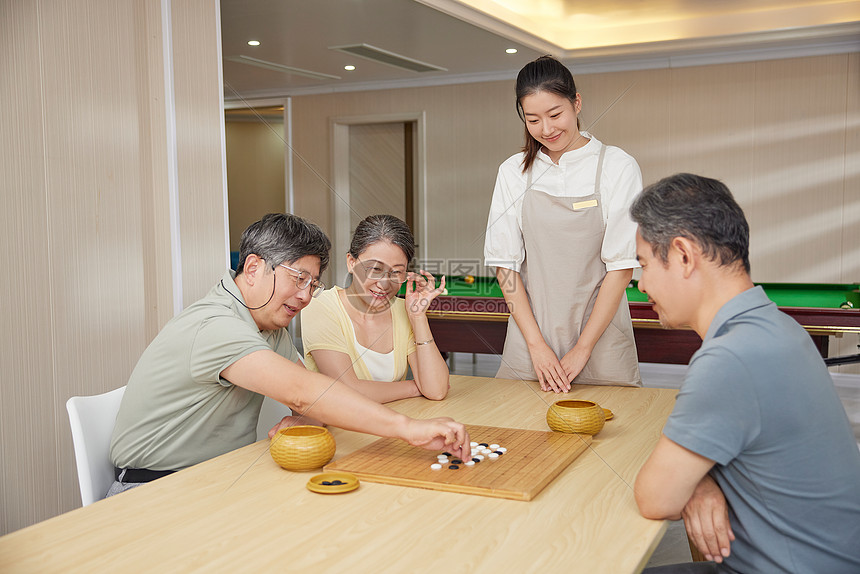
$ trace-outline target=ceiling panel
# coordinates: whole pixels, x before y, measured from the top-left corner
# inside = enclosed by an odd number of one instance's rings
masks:
[[[542,53],[517,44],[505,38],[411,0],[316,0],[310,1],[222,0],[222,49],[224,60],[225,98],[234,99],[239,95],[252,97],[311,86],[335,88],[348,83],[368,83],[480,74],[512,73]],[[329,49],[336,46],[362,43],[446,69],[442,72],[412,72]],[[229,60],[243,55],[287,66],[338,76],[342,80],[319,80],[258,68]],[[519,53],[511,55],[504,53],[508,47],[519,47]],[[254,38],[262,44],[253,48],[246,43]],[[353,72],[343,70],[349,64],[357,66]]]
[[[603,0],[596,2],[574,0],[221,0],[222,50],[224,61],[225,100],[241,106],[241,100],[313,93],[512,78],[525,63],[549,52],[580,71],[690,65],[704,54],[730,61],[860,50],[860,0]],[[417,72],[354,56],[331,47],[362,44],[442,70]],[[248,40],[259,40],[260,46],[248,46]],[[506,54],[506,48],[517,48],[517,54]],[[343,68],[348,65],[356,66],[352,72]]]

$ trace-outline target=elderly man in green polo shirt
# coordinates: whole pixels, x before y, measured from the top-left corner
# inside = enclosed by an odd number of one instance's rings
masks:
[[[240,264],[235,272],[229,270],[207,295],[169,321],[144,352],[129,379],[113,432],[110,457],[116,469],[116,480],[109,491],[111,495],[254,442],[259,414],[264,394],[288,406],[294,411],[342,428],[402,439],[408,443],[434,450],[450,450],[464,456],[468,454],[469,438],[463,425],[446,418],[414,420],[369,399],[337,381],[305,369],[285,327],[323,286],[318,278],[329,262],[330,241],[317,226],[293,215],[270,214],[247,228],[240,241]],[[295,417],[287,417],[272,430],[295,423]]]

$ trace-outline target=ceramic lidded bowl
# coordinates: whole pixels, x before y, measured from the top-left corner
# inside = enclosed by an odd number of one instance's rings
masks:
[[[330,461],[334,455],[336,448],[335,439],[325,427],[306,425],[299,425],[280,429],[272,438],[270,444],[270,453],[274,461],[286,470],[297,471],[309,470],[322,467]]]
[[[603,409],[592,401],[572,399],[558,401],[551,405],[547,412],[546,418],[548,425],[553,431],[567,433],[587,434],[592,435],[596,434],[603,428],[605,421],[605,414]]]

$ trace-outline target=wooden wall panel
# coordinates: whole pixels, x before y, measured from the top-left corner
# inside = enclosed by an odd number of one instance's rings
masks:
[[[749,151],[754,144],[755,110],[751,103],[755,95],[756,63],[733,64],[672,69],[668,103],[671,110],[669,125],[669,139],[671,163],[667,172],[687,172],[718,179],[727,184],[741,204],[753,181],[753,156]]]
[[[847,73],[846,137],[843,169],[845,176],[843,188],[842,237],[840,246],[841,256],[841,266],[840,281],[846,283],[860,283],[860,53],[853,53],[848,56],[846,64]],[[838,338],[831,337],[832,354],[839,356],[860,353],[860,334]],[[839,367],[839,372],[860,374],[860,364]]]
[[[515,110],[514,81],[454,86],[445,91],[448,95],[428,117],[428,208],[430,247],[429,256],[447,263],[444,267],[449,273],[466,273],[457,268],[479,267],[472,272],[486,273],[483,267],[483,249],[491,199],[499,165],[522,148],[524,127]],[[494,115],[489,121],[481,110],[491,110]],[[443,129],[443,123],[450,123],[449,129]]]
[[[842,220],[846,127],[845,120],[848,54],[822,57],[760,62],[756,64],[755,124],[754,163],[755,183],[744,205],[752,228],[767,231],[759,233],[750,258],[754,266],[753,278],[758,281],[835,282],[841,279],[841,262]]]
[[[841,244],[842,256],[840,281],[845,282],[860,282],[860,53],[848,54],[847,65],[847,80],[846,89],[847,95],[846,116],[845,120],[846,126],[845,154],[843,168],[844,173],[843,200],[844,206],[842,226],[843,232]]]
[[[214,0],[182,0],[171,4],[176,116],[176,129],[183,282],[183,305],[187,306],[206,294],[224,273],[229,263],[225,192],[226,184],[223,168],[224,155],[222,85],[220,74],[221,60],[218,21],[218,3]]]
[[[57,343],[54,348],[54,428],[59,430],[56,473],[46,484],[34,485],[37,492],[57,480],[60,501],[75,496],[77,488],[64,397],[108,391],[122,385],[146,343],[142,327],[145,314],[142,264],[133,254],[141,253],[139,136],[135,111],[137,104],[133,44],[123,39],[134,36],[134,14],[131,3],[93,2],[83,8],[66,4],[66,12],[44,10],[42,39],[44,92],[43,103],[47,120],[45,183],[51,256],[49,261],[51,277],[52,329]],[[101,49],[103,43],[114,47],[110,50]]]
[[[39,52],[32,47],[39,35],[38,4],[7,0],[0,3],[0,98],[4,103],[0,108],[0,174],[3,190],[0,195],[0,242],[4,272],[0,276],[0,296],[3,300],[4,328],[0,334],[0,364],[4,373],[0,407],[0,492],[0,535],[57,512],[56,493],[44,487],[45,478],[36,473],[50,471],[34,454],[54,459],[58,452],[54,433],[46,433],[43,422],[53,423],[55,409],[52,356],[54,348],[49,278],[51,253],[47,222],[47,203],[44,185],[45,121],[41,113],[43,84],[39,72]],[[43,495],[38,501],[33,498],[40,485]],[[38,329],[24,327],[38,324]]]
[[[170,206],[168,126],[168,111],[165,104],[165,57],[163,43],[164,34],[160,2],[134,2],[135,57],[136,83],[138,94],[136,112],[140,142],[138,159],[140,166],[140,208],[142,237],[140,258],[143,264],[143,284],[146,314],[145,319],[145,341],[151,341],[162,327],[174,315],[173,277]]]
[[[671,82],[672,70],[649,70],[639,72],[592,74],[575,76],[577,87],[583,99],[583,110],[580,115],[581,126],[605,144],[620,147],[636,159],[642,171],[644,184],[655,181],[671,170],[672,154],[672,142],[670,134],[671,118],[671,91],[667,89]]]
[[[0,369],[4,373],[3,398],[0,402],[0,535],[79,506],[80,502],[65,402],[70,396],[100,393],[124,385],[143,348],[173,313],[168,197],[168,168],[161,0],[76,0],[65,2],[1,0],[0,7],[0,176],[3,182],[0,217],[3,276],[0,280],[6,323],[0,343]],[[195,133],[219,131],[221,115],[216,84],[191,84],[180,101],[203,102],[210,115],[195,115]],[[211,158],[208,164],[189,152],[179,158],[179,169],[203,182],[221,181],[220,142],[202,144]],[[197,210],[188,220],[200,229],[214,229],[217,236],[215,266],[222,270],[225,257],[223,200],[213,208]],[[216,0],[197,3],[198,18],[190,7],[178,35],[187,36],[200,22],[211,27],[207,35],[216,38]],[[186,54],[186,67],[210,68],[206,77],[218,77],[217,43],[212,42],[207,57]],[[186,203],[213,203],[205,192],[188,185],[184,191]]]

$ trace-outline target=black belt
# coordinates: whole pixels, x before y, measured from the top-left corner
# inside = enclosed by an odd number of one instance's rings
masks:
[[[139,469],[129,468],[123,469],[115,467],[115,480],[125,483],[147,483],[171,474],[177,472],[173,470],[159,470]],[[124,470],[124,475],[120,478]]]

